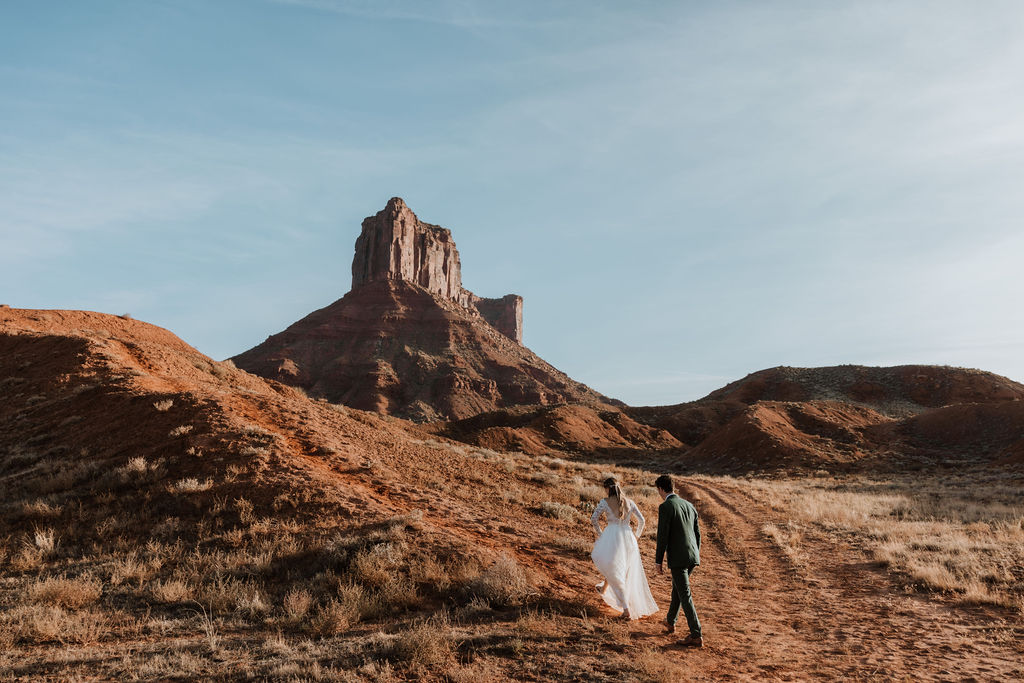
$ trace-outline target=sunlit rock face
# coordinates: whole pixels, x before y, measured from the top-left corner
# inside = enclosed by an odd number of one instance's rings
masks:
[[[363,220],[361,233],[356,242],[352,266],[352,290],[379,280],[400,280],[418,285],[434,295],[456,302],[480,315],[489,323],[512,340],[522,344],[522,297],[512,294],[494,299],[479,297],[462,287],[460,257],[450,230],[421,221],[401,198],[393,197],[383,210]]]

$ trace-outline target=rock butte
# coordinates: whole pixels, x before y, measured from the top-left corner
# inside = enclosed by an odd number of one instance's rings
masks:
[[[356,242],[352,268],[352,290],[378,280],[401,280],[418,285],[432,294],[458,303],[469,310],[477,312],[490,324],[517,343],[522,343],[522,297],[512,294],[496,299],[479,297],[462,287],[460,258],[450,230],[420,221],[400,197],[390,199],[383,210],[363,220],[361,233]]]
[[[522,297],[512,294],[492,299],[479,297],[462,286],[460,257],[449,229],[420,221],[401,198],[391,198],[383,210],[363,220],[352,264],[352,289],[343,298],[311,314],[256,347],[233,358],[239,368],[307,390],[313,396],[354,407],[418,420],[461,419],[484,412],[520,405],[540,406],[569,403],[608,407],[610,400],[558,371],[522,345]]]

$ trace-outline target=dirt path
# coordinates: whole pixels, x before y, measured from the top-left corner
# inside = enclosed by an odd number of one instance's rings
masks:
[[[702,651],[678,651],[689,677],[722,680],[795,680],[818,679],[893,680],[1018,680],[1024,676],[1024,648],[1020,618],[986,609],[958,608],[932,596],[904,593],[860,551],[817,533],[804,537],[800,561],[794,564],[763,531],[765,523],[785,521],[738,486],[687,479],[680,493],[695,503],[702,516],[705,538],[702,549],[702,565],[694,575],[694,593],[707,644]],[[644,621],[636,627],[634,637],[670,643],[656,622]],[[668,583],[665,577],[651,576],[652,589],[660,603],[667,607]],[[645,541],[645,552],[654,548],[652,538]],[[685,622],[680,614],[680,631],[685,635]]]

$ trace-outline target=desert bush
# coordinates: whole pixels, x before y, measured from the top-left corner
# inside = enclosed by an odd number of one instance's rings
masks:
[[[363,585],[374,587],[381,587],[388,583],[395,574],[395,569],[400,558],[400,551],[391,543],[382,543],[357,553],[350,565],[349,570],[350,576]]]
[[[216,361],[211,364],[210,372],[219,379],[222,379],[230,375],[232,372],[237,370],[237,368],[233,362],[229,359],[227,360],[218,362]]]
[[[151,593],[154,599],[163,603],[177,603],[193,600],[193,588],[187,583],[183,581],[175,579],[165,581],[157,581],[151,588]]]
[[[535,472],[529,477],[531,481],[549,486],[557,484],[562,480],[558,475],[551,472],[544,472]]]
[[[239,498],[234,501],[234,506],[239,516],[241,523],[249,525],[256,521],[256,517],[253,513],[254,509],[253,504],[245,498]]]
[[[45,561],[44,554],[36,547],[27,545],[23,545],[19,552],[13,556],[10,563],[12,568],[18,572],[26,572],[36,570],[42,567]]]
[[[524,569],[510,555],[502,555],[494,564],[477,577],[471,581],[468,587],[471,593],[487,600],[490,604],[503,607],[519,604],[531,594],[533,586],[531,579]]]
[[[29,586],[28,591],[29,598],[33,602],[71,609],[77,609],[95,602],[102,596],[102,583],[90,574],[71,578],[63,576],[46,578],[37,581]]]
[[[48,502],[40,499],[31,502],[27,501],[21,503],[21,515],[31,518],[44,519],[59,517],[62,511],[62,507],[58,505],[52,505]]]
[[[353,622],[366,618],[372,618],[383,612],[385,608],[379,597],[353,581],[337,585],[335,601],[340,604],[342,608],[354,614]]]
[[[57,606],[36,604],[17,607],[0,615],[0,632],[6,632],[5,640],[35,644],[57,641],[63,643],[91,643],[100,640],[108,631],[107,618],[99,612],[85,611],[69,613]]]
[[[243,426],[241,430],[243,434],[251,436],[260,437],[272,440],[276,438],[275,434],[257,425],[252,424],[248,424]]]
[[[166,412],[172,407],[174,403],[173,399],[166,399],[164,400],[158,401],[153,404],[154,408],[159,412]]]
[[[285,596],[282,603],[282,608],[287,618],[296,622],[304,618],[307,614],[313,603],[312,597],[308,591],[302,588],[292,587]]]
[[[185,478],[176,482],[169,487],[170,492],[187,493],[194,493],[208,490],[213,486],[213,480],[208,478],[201,482],[195,478]]]
[[[212,580],[205,581],[200,584],[196,592],[196,600],[214,612],[231,611],[240,612],[249,616],[260,615],[268,610],[261,588],[250,581],[235,578],[217,573]]]
[[[130,459],[126,464],[114,471],[121,484],[137,480],[150,472],[151,468],[145,457],[139,456]]]
[[[55,551],[59,544],[58,538],[52,528],[36,528],[33,532],[31,543],[37,549],[44,555],[50,555]]]
[[[181,425],[169,431],[169,437],[176,438],[184,435],[190,433],[194,429],[193,425]]]
[[[111,563],[109,583],[114,586],[119,586],[127,581],[132,580],[140,583],[150,578],[159,567],[150,562],[144,561],[140,559],[137,552],[132,551],[124,556],[113,559]]]
[[[312,631],[316,634],[323,637],[333,636],[345,631],[353,624],[357,622],[360,616],[359,605],[337,600],[331,600],[319,608],[311,620],[310,626]]]
[[[432,554],[418,559],[410,566],[410,576],[415,583],[428,585],[441,592],[447,591],[452,584],[449,568]]]
[[[545,516],[566,521],[573,521],[579,519],[579,513],[574,507],[561,503],[549,501],[544,501],[540,507],[541,511]]]
[[[576,488],[581,502],[586,502],[597,503],[606,496],[606,492],[603,487],[595,485],[580,485]]]
[[[393,574],[381,585],[376,589],[376,595],[384,609],[393,610],[405,609],[420,603],[420,596],[416,585],[409,577],[402,574]]]
[[[454,663],[455,645],[451,637],[447,615],[443,614],[420,622],[400,634],[393,644],[392,653],[395,658],[414,670],[425,670],[434,673],[441,673]]]

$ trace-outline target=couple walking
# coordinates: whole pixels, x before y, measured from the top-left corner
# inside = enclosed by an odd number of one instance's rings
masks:
[[[657,612],[658,608],[653,598],[641,560],[637,541],[645,528],[645,520],[635,502],[625,497],[617,480],[611,476],[603,483],[608,495],[595,508],[591,521],[598,536],[592,554],[593,561],[606,580],[596,587],[608,605],[623,612],[623,618],[637,619]],[[671,599],[665,623],[667,633],[674,633],[679,609],[683,609],[690,632],[679,644],[690,647],[703,647],[701,628],[692,599],[689,580],[690,575],[699,564],[700,533],[697,513],[692,504],[676,495],[671,477],[662,474],[654,484],[663,501],[658,510],[658,526],[655,564],[659,574],[664,573],[663,560],[666,555],[672,580]],[[602,532],[599,522],[602,515],[606,516],[607,524]],[[638,530],[632,532],[631,521],[635,516]]]

